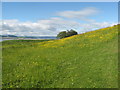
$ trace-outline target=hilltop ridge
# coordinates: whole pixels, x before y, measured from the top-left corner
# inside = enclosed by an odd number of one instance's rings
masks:
[[[118,32],[118,25],[116,25],[109,27],[100,29],[93,31],[88,32],[81,34],[76,35],[69,37],[64,38],[62,39],[51,41],[44,42],[46,43],[42,46],[50,47],[51,45],[51,47],[59,45],[58,46],[64,45],[62,46],[65,46],[65,44],[70,45],[68,44],[70,41],[71,45],[73,42],[76,46],[78,43],[84,43],[84,41],[88,41],[86,42],[90,44],[92,43],[96,43],[101,42],[105,41],[104,42],[113,38],[116,36],[117,38]],[[76,41],[80,40],[79,41],[79,42]],[[76,44],[74,43],[77,42]]]

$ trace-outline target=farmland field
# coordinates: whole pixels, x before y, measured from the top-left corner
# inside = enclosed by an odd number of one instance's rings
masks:
[[[115,26],[109,27],[89,32],[82,34],[76,35],[66,38],[58,40],[17,40],[3,41],[2,45],[2,59],[3,59],[2,63],[3,67],[2,71],[3,77],[2,76],[3,82],[2,81],[3,88],[118,88],[118,27],[117,25]]]

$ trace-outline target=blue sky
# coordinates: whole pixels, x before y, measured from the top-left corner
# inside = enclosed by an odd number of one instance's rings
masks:
[[[74,29],[78,29],[80,30],[76,30],[80,33],[90,31],[90,29],[93,30],[107,26],[109,26],[113,24],[118,22],[118,3],[116,2],[73,2],[31,2],[5,2],[2,4],[2,8],[3,14],[2,19],[3,19],[5,23],[3,32],[4,30],[3,34],[13,34],[17,35],[17,31],[18,33],[19,31],[20,35],[28,35],[27,33],[31,33],[29,35],[40,35],[35,32],[41,33],[39,34],[42,35],[56,35],[59,31],[72,28],[72,25],[75,26],[75,23],[79,25],[73,28]],[[22,25],[23,25],[23,30],[17,29],[19,28],[13,27],[18,25],[21,29]],[[68,27],[64,27],[65,23],[63,23],[61,22],[66,22]],[[34,25],[32,26],[36,28],[32,28],[28,25]],[[59,26],[60,24],[62,28],[57,27]],[[60,23],[55,23],[55,21],[57,21]],[[12,23],[12,26],[10,25],[8,24]],[[38,27],[39,24],[42,27]],[[53,26],[50,28],[51,24]],[[10,28],[14,28],[14,30],[12,29]],[[42,29],[46,29],[46,31],[44,30]],[[30,31],[28,30],[29,28],[30,30]],[[90,26],[92,25],[93,27]],[[88,28],[85,27],[87,26]],[[70,22],[72,23],[69,23]],[[80,27],[82,28],[79,28]],[[50,33],[47,33],[48,32]]]
[[[55,17],[56,16],[55,13],[61,11],[71,10],[75,10],[76,11],[86,7],[95,7],[99,9],[100,11],[100,12],[97,16],[91,17],[97,20],[98,21],[117,21],[117,14],[118,16],[117,12],[118,8],[117,4],[118,4],[117,2],[113,3],[114,2],[108,2],[104,3],[106,2],[101,3],[103,2],[99,2],[93,3],[94,2],[89,3],[85,2],[86,3],[81,2],[77,3],[78,2],[72,3],[74,2],[68,3],[64,3],[66,2],[60,3],[55,3],[51,2],[46,3],[42,2],[32,2],[28,3],[24,2],[25,3],[19,3],[21,2],[17,3],[12,2],[10,3],[3,3],[3,19],[17,19],[21,21],[37,21],[39,19],[47,19],[51,17]]]

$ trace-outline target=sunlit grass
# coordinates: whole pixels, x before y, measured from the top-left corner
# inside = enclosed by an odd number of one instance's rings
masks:
[[[118,42],[117,44],[118,38],[118,31],[117,26],[113,26],[113,27],[104,28],[99,30],[88,32],[83,34],[77,35],[62,39],[58,40],[52,40],[46,41],[36,40],[14,41],[15,40],[8,41],[4,41],[3,44],[3,84],[3,88],[38,88],[36,87],[43,88],[117,88],[118,71],[118,50]]]

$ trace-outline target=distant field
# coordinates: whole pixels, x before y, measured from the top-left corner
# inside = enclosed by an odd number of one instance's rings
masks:
[[[2,46],[3,52],[2,51],[3,58],[3,73],[2,71],[3,77],[3,84],[2,82],[3,88],[117,88],[118,86],[118,26],[114,26],[112,27],[104,28],[99,30],[93,31],[78,35],[59,40],[47,40],[49,41],[43,40],[17,40],[3,41],[3,48]]]

